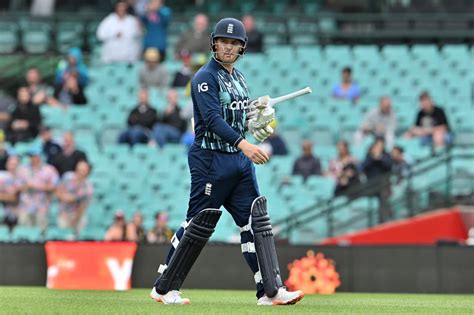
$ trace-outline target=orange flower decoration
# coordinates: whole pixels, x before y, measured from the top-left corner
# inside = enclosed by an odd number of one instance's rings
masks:
[[[336,271],[334,261],[326,259],[322,253],[315,254],[314,252],[310,250],[305,257],[294,261],[288,265],[289,272],[289,276],[285,283],[288,289],[293,290],[301,290],[306,294],[333,294],[340,283],[339,275]]]

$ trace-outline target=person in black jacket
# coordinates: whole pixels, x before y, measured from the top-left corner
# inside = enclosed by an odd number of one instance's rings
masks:
[[[56,86],[54,93],[54,97],[63,105],[83,105],[87,103],[87,100],[83,91],[83,87],[79,84],[76,72],[71,74],[67,75],[65,79],[63,84]]]
[[[75,142],[74,134],[71,132],[65,132],[63,135],[62,151],[54,156],[51,163],[57,170],[60,176],[69,171],[75,171],[77,164],[81,161],[87,161],[87,156],[83,151],[76,149]]]
[[[119,135],[119,143],[126,143],[132,146],[138,143],[147,143],[150,139],[151,130],[157,121],[157,112],[154,108],[150,106],[149,102],[148,91],[145,89],[141,89],[138,96],[139,98],[139,102],[137,106],[130,112],[127,123],[129,127]]]
[[[320,159],[317,157],[315,157],[312,151],[312,143],[309,141],[304,141],[302,145],[302,149],[303,153],[294,163],[293,168],[293,175],[299,175],[303,176],[303,180],[306,181],[309,176],[314,175],[318,175],[316,176],[322,175]]]
[[[178,143],[180,139],[182,134],[186,131],[187,127],[186,121],[181,117],[180,110],[178,103],[178,94],[176,90],[170,89],[167,96],[168,104],[161,116],[158,123],[156,123],[153,129],[153,133],[154,139],[159,146],[162,147],[169,142]]]
[[[41,122],[41,115],[38,107],[31,102],[31,96],[27,87],[20,87],[17,92],[17,102],[16,107],[11,114],[10,120],[6,130],[7,140],[14,144],[17,142],[29,141],[33,139],[38,135]]]

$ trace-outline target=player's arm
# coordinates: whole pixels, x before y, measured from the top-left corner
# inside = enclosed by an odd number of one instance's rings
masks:
[[[212,76],[204,72],[200,72],[192,79],[192,89],[197,105],[205,123],[209,130],[213,132],[223,139],[223,140],[236,147],[243,138],[225,122],[221,115],[218,84]]]

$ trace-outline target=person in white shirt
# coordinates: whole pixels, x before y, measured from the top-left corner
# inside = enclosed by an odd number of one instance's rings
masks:
[[[103,63],[126,62],[134,62],[138,60],[141,54],[142,41],[141,38],[141,29],[138,20],[127,13],[128,4],[124,1],[118,1],[115,7],[115,11],[107,16],[100,24],[97,30],[97,36],[99,40],[103,42],[101,54],[101,60]]]

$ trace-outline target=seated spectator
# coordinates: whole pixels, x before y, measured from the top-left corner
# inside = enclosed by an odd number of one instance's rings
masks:
[[[143,217],[141,213],[140,212],[136,212],[133,216],[132,220],[133,221],[127,224],[127,230],[126,235],[127,241],[131,241],[135,242],[142,243],[145,241],[146,234],[143,225]]]
[[[65,132],[63,135],[63,139],[62,152],[56,155],[53,159],[52,165],[56,168],[61,177],[67,172],[76,171],[77,165],[80,161],[87,161],[87,156],[83,151],[76,149],[74,136],[72,132]]]
[[[126,223],[124,214],[122,210],[117,210],[114,217],[114,221],[112,224],[108,229],[106,232],[104,239],[106,241],[126,241],[127,239],[127,225]]]
[[[57,86],[53,94],[60,104],[68,106],[71,105],[83,105],[87,103],[87,100],[82,88],[78,81],[76,73],[72,73],[68,75],[64,82],[62,86]]]
[[[336,185],[334,195],[337,196],[346,196],[350,198],[355,198],[360,195],[357,191],[360,183],[359,173],[357,167],[354,163],[350,163],[343,166],[343,168],[340,172],[338,177],[336,181]]]
[[[357,103],[361,93],[359,85],[353,82],[352,77],[352,69],[349,67],[344,67],[341,73],[342,77],[342,82],[334,86],[332,90],[332,96],[337,99],[348,100],[352,102],[353,104]]]
[[[271,145],[271,150],[270,150],[273,156],[277,155],[280,156],[284,156],[288,154],[288,150],[285,143],[284,139],[278,134],[276,130],[277,128],[277,122],[275,119],[270,123],[270,127],[273,128],[274,132],[262,143]]]
[[[242,19],[242,21],[246,30],[248,40],[246,48],[246,53],[262,53],[263,51],[263,36],[261,32],[257,30],[255,26],[255,22],[253,16],[249,15],[245,15]]]
[[[361,126],[355,135],[355,143],[359,145],[362,141],[364,136],[371,135],[375,137],[383,137],[389,149],[393,147],[397,125],[396,115],[393,110],[390,98],[386,96],[380,98],[378,107],[373,109],[367,113]]]
[[[131,63],[138,61],[141,53],[141,29],[137,18],[127,14],[127,3],[124,1],[118,1],[115,5],[115,12],[110,14],[102,20],[97,29],[97,38],[103,42],[101,50],[101,61],[104,63],[114,63],[118,62]]]
[[[148,92],[146,89],[141,89],[138,96],[139,98],[139,103],[130,113],[127,120],[128,128],[119,135],[119,143],[126,143],[132,146],[139,143],[145,143],[149,142],[150,138],[151,131],[157,120],[157,113],[155,109],[149,105]]]
[[[182,65],[180,69],[176,72],[172,83],[171,86],[174,87],[186,87],[190,81],[194,73],[191,62],[192,61],[192,57],[190,53],[185,51],[183,51],[180,56],[180,60],[182,61]]]
[[[299,158],[295,160],[293,167],[292,175],[302,175],[304,182],[312,175],[318,175],[316,176],[322,175],[320,159],[314,156],[312,149],[312,143],[307,140],[303,142],[302,147],[303,154]]]
[[[378,197],[380,206],[379,211],[379,222],[382,223],[392,218],[392,215],[388,201],[391,192],[390,181],[390,174],[392,167],[392,163],[390,155],[385,150],[385,144],[383,139],[379,138],[374,143],[369,149],[366,158],[362,164],[361,168],[367,179],[367,186],[366,193],[370,196],[374,196]]]
[[[168,104],[164,111],[159,119],[159,122],[154,125],[153,131],[154,141],[162,148],[166,143],[170,142],[177,143],[180,141],[182,134],[186,131],[187,125],[186,120],[182,119],[180,113],[180,108],[178,104],[178,94],[176,90],[170,89],[167,96]]]
[[[53,97],[49,95],[48,90],[48,86],[42,82],[41,74],[38,68],[34,67],[30,67],[27,71],[25,77],[26,85],[30,93],[33,104],[38,105],[44,104],[57,105],[57,100]]]
[[[53,136],[51,128],[47,126],[42,126],[40,129],[40,137],[42,141],[42,152],[45,157],[48,164],[53,164],[53,162],[56,156],[62,152],[62,148],[61,147],[53,138]]]
[[[18,222],[19,210],[18,208],[21,192],[25,189],[26,181],[25,169],[20,166],[20,159],[18,155],[10,155],[6,164],[6,171],[0,171],[0,201],[3,205],[4,211],[3,223],[8,226],[11,231],[14,228]]]
[[[73,75],[76,76],[78,83],[81,88],[85,88],[89,81],[89,78],[87,66],[83,62],[82,57],[82,53],[80,48],[71,48],[68,52],[66,59],[59,62],[56,72],[55,77],[55,86],[60,87],[64,85],[69,76]]]
[[[21,142],[33,140],[38,135],[41,122],[41,114],[38,107],[31,102],[31,97],[27,87],[20,87],[17,92],[17,104],[11,115],[10,121],[6,131],[7,135],[7,140],[13,144],[17,142]]]
[[[14,110],[15,106],[15,99],[7,95],[3,95],[1,91],[0,93],[0,129],[1,131],[5,131],[7,129],[9,122],[11,118],[11,112]]]
[[[171,229],[167,227],[168,219],[168,214],[158,212],[155,216],[155,226],[148,232],[147,237],[147,241],[150,243],[161,244],[165,244],[170,243],[174,233]]]
[[[150,0],[145,13],[141,18],[142,23],[145,30],[144,43],[144,49],[150,48],[150,47],[158,49],[160,53],[161,61],[162,62],[166,59],[167,36],[167,30],[171,20],[171,9],[168,7],[163,5],[163,0]]]
[[[186,31],[181,34],[175,46],[175,56],[178,60],[183,52],[190,54],[190,55],[209,52],[209,41],[210,35],[209,31],[208,18],[205,14],[200,13],[194,17],[194,21],[193,28]]]
[[[391,167],[392,174],[396,175],[396,180],[398,184],[400,182],[402,178],[407,177],[410,171],[410,167],[404,156],[404,149],[398,146],[396,146],[392,149],[391,153],[392,169]]]
[[[32,149],[28,154],[30,157],[30,164],[25,168],[26,182],[26,188],[22,193],[20,198],[19,213],[19,223],[23,225],[38,226],[44,232],[46,231],[48,224],[48,213],[54,192],[59,180],[59,176],[55,168],[50,165],[43,164],[41,157],[41,150]]]
[[[350,154],[348,142],[344,141],[340,141],[336,144],[338,152],[338,158],[330,161],[328,170],[325,175],[332,177],[336,181],[342,174],[343,170],[346,166],[351,164],[356,165],[357,162],[355,158]]]
[[[162,89],[166,88],[168,85],[168,73],[164,65],[160,65],[160,55],[159,51],[155,48],[149,48],[144,52],[144,57],[145,63],[139,72],[139,80],[141,88],[149,88],[154,87]]]
[[[78,232],[85,224],[84,215],[93,195],[93,185],[87,180],[90,172],[90,167],[87,161],[82,160],[77,163],[75,171],[66,172],[62,178],[56,190],[56,195],[59,201],[59,205],[58,226],[61,228],[71,228]]]
[[[435,106],[428,92],[425,91],[420,94],[419,99],[421,110],[418,112],[415,124],[410,130],[406,132],[405,136],[410,138],[413,137],[420,137],[422,145],[434,145],[435,148],[443,147],[447,144],[451,144],[452,138],[448,121],[444,111],[441,107]]]

